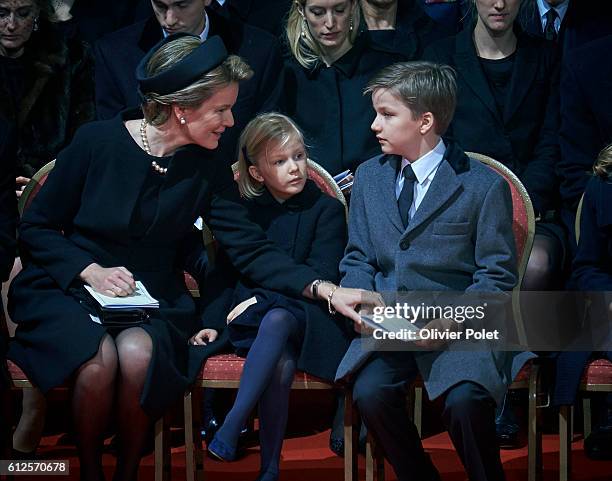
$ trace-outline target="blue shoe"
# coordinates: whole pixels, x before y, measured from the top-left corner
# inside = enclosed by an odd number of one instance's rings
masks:
[[[230,462],[236,460],[236,448],[229,446],[219,439],[217,435],[215,435],[210,443],[207,447],[207,451],[210,456],[218,460],[225,462]]]

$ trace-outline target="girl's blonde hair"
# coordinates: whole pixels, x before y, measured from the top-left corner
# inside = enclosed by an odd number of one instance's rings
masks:
[[[290,50],[297,61],[305,68],[310,69],[318,62],[322,61],[324,54],[319,44],[313,37],[308,26],[303,12],[306,6],[307,0],[294,0],[288,14],[286,28],[286,38]],[[359,33],[360,18],[360,9],[359,4],[355,5],[359,0],[349,0],[353,9],[351,23],[353,27],[349,34],[350,43],[353,44]]]
[[[148,123],[158,126],[166,122],[170,116],[172,104],[184,107],[197,107],[220,89],[225,87],[231,83],[244,81],[252,77],[253,72],[249,65],[238,56],[230,55],[219,66],[204,74],[190,85],[178,91],[169,94],[161,95],[154,92],[143,92],[145,99],[141,106],[144,116]],[[184,58],[201,45],[199,37],[185,36],[172,41],[162,46],[150,59],[146,69],[149,76],[157,75],[173,66]]]
[[[598,176],[603,178],[607,180],[612,180],[612,144],[610,144],[606,147],[599,153],[598,158],[593,168],[594,173]]]
[[[241,133],[238,145],[238,169],[239,175],[238,184],[241,195],[247,198],[253,198],[261,195],[264,189],[262,184],[255,180],[248,172],[251,165],[257,166],[259,159],[267,160],[267,155],[271,142],[277,142],[281,147],[292,141],[300,142],[306,150],[303,134],[295,122],[291,118],[279,113],[271,112],[261,114],[250,121]]]

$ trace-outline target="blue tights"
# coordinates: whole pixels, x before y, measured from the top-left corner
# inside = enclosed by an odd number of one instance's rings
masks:
[[[274,480],[278,478],[280,454],[287,421],[289,394],[296,367],[298,347],[301,341],[299,321],[288,311],[282,308],[274,308],[267,312],[261,322],[257,336],[247,355],[236,400],[217,434],[220,440],[229,446],[236,446],[239,434],[255,405],[259,401],[260,438],[261,454],[261,473],[260,480]]]

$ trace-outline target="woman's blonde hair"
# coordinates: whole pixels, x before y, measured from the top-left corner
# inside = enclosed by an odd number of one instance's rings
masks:
[[[294,57],[303,67],[308,69],[313,67],[316,63],[322,61],[324,53],[319,44],[313,37],[307,24],[304,13],[307,0],[294,0],[288,14],[286,28],[286,38],[289,47]],[[349,0],[353,9],[351,21],[353,27],[349,34],[350,43],[353,44],[359,33],[360,17],[360,6],[357,4],[358,0]]]
[[[267,160],[267,156],[271,142],[277,142],[281,147],[292,141],[296,141],[305,146],[303,134],[295,122],[291,118],[279,113],[272,112],[260,114],[250,121],[241,133],[238,145],[238,169],[239,175],[238,184],[241,195],[247,198],[253,198],[261,195],[264,189],[262,184],[254,179],[249,172],[250,165],[257,166],[260,160]]]
[[[593,168],[594,173],[598,176],[603,178],[607,180],[612,180],[612,144],[610,144],[606,147],[599,153],[598,158]]]
[[[224,60],[222,64],[206,73],[190,85],[173,93],[162,95],[152,92],[142,92],[145,98],[141,106],[144,116],[148,123],[158,126],[166,122],[170,116],[172,104],[184,107],[196,107],[209,98],[219,89],[225,87],[231,83],[247,80],[252,77],[253,72],[247,63],[238,56],[230,55]],[[172,67],[201,45],[200,39],[192,36],[185,36],[165,44],[152,56],[147,65],[147,75],[153,76],[165,71]]]

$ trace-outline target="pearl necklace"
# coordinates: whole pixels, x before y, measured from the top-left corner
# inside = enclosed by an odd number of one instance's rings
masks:
[[[141,138],[144,150],[148,155],[152,155],[146,132],[147,121],[143,118],[141,122],[140,129]],[[152,161],[151,166],[155,172],[161,175],[165,175],[169,169],[167,167],[163,167],[159,165],[156,161]]]

